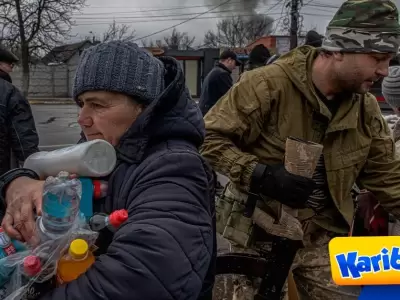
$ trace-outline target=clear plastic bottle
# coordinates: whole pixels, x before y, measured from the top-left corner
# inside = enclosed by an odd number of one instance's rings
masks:
[[[73,225],[79,211],[79,207],[82,194],[82,189],[81,182],[77,179],[70,179],[68,172],[60,172],[59,176],[55,177],[49,177],[45,180],[42,207],[42,216],[37,218],[37,230],[39,234],[40,241],[57,238],[64,235]]]
[[[109,230],[112,232],[116,230],[123,223],[128,219],[128,214],[127,210],[123,209],[121,210],[117,210],[113,212],[109,215],[102,213],[95,214],[89,221],[89,225],[91,229],[91,230],[99,232],[107,228]]]
[[[114,147],[106,141],[98,139],[95,140],[48,152],[44,151],[37,152],[29,156],[24,163],[24,167],[34,171],[43,179],[49,176],[56,176],[60,171],[64,171],[81,176],[90,177],[103,177],[109,175],[113,170],[117,161]]]
[[[57,274],[57,283],[62,284],[67,283],[76,279],[88,269],[94,263],[95,259],[94,255],[90,252],[88,244],[85,240],[81,239],[77,239],[71,242],[68,253],[61,258],[58,263]]]

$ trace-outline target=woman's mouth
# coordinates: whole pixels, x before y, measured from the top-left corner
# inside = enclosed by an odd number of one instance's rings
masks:
[[[94,133],[92,134],[86,134],[87,137],[94,137],[102,135],[99,133]]]

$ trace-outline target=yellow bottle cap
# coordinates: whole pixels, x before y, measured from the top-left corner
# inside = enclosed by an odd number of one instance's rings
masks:
[[[69,253],[71,257],[75,259],[79,259],[84,258],[87,254],[89,249],[88,244],[85,240],[81,239],[76,239],[72,241],[69,248]]]

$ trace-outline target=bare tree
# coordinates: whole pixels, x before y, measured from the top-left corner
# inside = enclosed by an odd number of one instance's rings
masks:
[[[132,41],[136,38],[136,33],[134,29],[133,31],[129,25],[123,24],[118,25],[115,20],[114,20],[112,24],[110,24],[108,28],[103,34],[102,42],[103,41],[104,42],[116,40],[125,41]]]
[[[272,29],[273,21],[271,17],[256,14],[250,17],[242,16],[234,16],[230,18],[222,20],[218,22],[216,31],[210,30],[205,34],[204,41],[204,46],[211,47],[244,47],[255,40],[270,33]]]
[[[186,50],[191,49],[191,47],[195,40],[195,37],[190,37],[188,33],[186,32],[180,32],[175,28],[174,28],[171,34],[167,36],[164,37],[164,41],[162,44],[167,48],[177,50]]]
[[[171,34],[163,37],[163,40],[157,39],[159,40],[143,40],[141,41],[143,46],[146,47],[156,47],[166,49],[183,50],[187,50],[191,49],[193,44],[195,40],[195,37],[190,37],[188,33],[186,32],[180,32],[175,28],[174,28]]]
[[[38,0],[34,1],[12,0],[2,0],[0,3],[0,40],[2,44],[20,55],[23,76],[22,81],[22,90],[25,96],[28,93],[30,80],[30,64],[33,57],[41,57],[45,52],[50,50],[68,37],[73,24],[72,19],[72,14],[82,8],[85,4],[85,0]]]
[[[160,39],[153,41],[155,40],[149,40],[142,39],[144,40],[141,40],[143,47],[156,48],[166,48],[168,47],[164,44],[163,44],[162,40],[158,40]]]

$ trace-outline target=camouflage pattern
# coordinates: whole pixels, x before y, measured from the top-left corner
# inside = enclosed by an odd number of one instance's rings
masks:
[[[350,0],[343,3],[329,24],[326,31],[325,38],[321,48],[331,51],[337,51],[357,53],[397,53],[400,45],[400,29],[398,11],[396,6],[392,1],[386,0]]]
[[[304,223],[304,229],[307,233],[304,240],[305,247],[299,251],[292,266],[292,273],[297,289],[297,295],[300,300],[354,300],[358,299],[361,289],[359,286],[337,286],[333,281],[331,276],[330,263],[328,248],[328,242],[337,235],[327,231],[319,227],[312,223]],[[231,275],[225,275],[216,277],[216,282],[213,300],[252,300],[260,285],[260,279],[249,278],[245,276]],[[250,249],[246,249],[235,245],[230,250],[234,252],[239,252],[254,253],[260,251],[257,245]],[[288,293],[288,286],[286,283],[281,300],[290,300]]]

